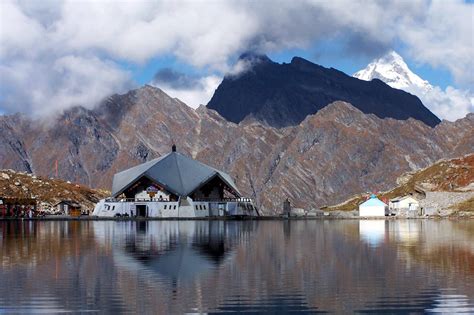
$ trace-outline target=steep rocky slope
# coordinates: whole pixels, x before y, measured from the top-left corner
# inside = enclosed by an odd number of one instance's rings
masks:
[[[414,119],[403,120],[385,119],[363,113],[348,103],[336,102],[309,116],[297,126],[277,129],[248,118],[238,124],[227,121],[216,112],[205,107],[194,110],[156,88],[146,86],[121,95],[114,95],[93,111],[78,107],[66,112],[58,119],[47,122],[32,121],[22,116],[0,116],[0,129],[9,131],[1,134],[0,168],[10,168],[48,177],[54,176],[56,160],[60,178],[110,190],[112,176],[116,172],[169,152],[172,143],[176,143],[179,151],[231,174],[244,194],[254,198],[266,213],[281,211],[281,202],[288,196],[296,207],[311,208],[343,201],[348,197],[362,191],[385,190],[394,186],[397,177],[405,172],[427,166],[442,158],[449,158],[474,152],[474,113],[454,123],[443,122],[434,128]]]
[[[296,125],[303,121],[307,115],[313,114],[335,101],[347,101],[365,113],[372,113],[381,118],[389,117],[402,120],[406,120],[411,117],[419,120],[430,126],[434,126],[441,121],[425,107],[417,97],[401,90],[395,89],[379,80],[365,81],[349,76],[342,72],[332,68],[328,69],[295,56],[290,63],[277,64],[264,56],[247,55],[239,62],[247,64],[247,69],[238,74],[229,74],[224,79],[209,102],[208,107],[215,110],[228,120],[238,123],[247,117],[251,117],[275,127],[282,127]]]
[[[415,171],[405,173],[397,179],[398,186],[388,191],[380,193],[377,197],[388,200],[397,197],[412,194],[416,196],[426,204],[431,202],[423,199],[445,199],[441,203],[446,206],[438,210],[448,210],[447,208],[464,211],[474,211],[474,153],[458,158],[448,160],[443,159],[425,168]],[[336,210],[350,210],[357,209],[358,205],[366,199],[367,194],[363,194],[356,196],[341,204],[328,208]]]
[[[50,179],[42,177],[38,177],[29,173],[23,172],[16,172],[12,170],[0,170],[0,197],[9,198],[34,198],[40,203],[43,210],[51,209],[54,205],[62,200],[72,200],[80,204],[83,210],[93,210],[95,203],[102,198],[108,195],[108,191],[95,190],[82,185],[64,181],[59,179]]]

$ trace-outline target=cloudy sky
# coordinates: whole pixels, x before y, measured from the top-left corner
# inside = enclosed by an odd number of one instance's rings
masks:
[[[180,98],[192,107],[207,103],[225,73],[234,71],[237,57],[246,50],[264,53],[277,62],[289,62],[292,56],[297,55],[328,67],[333,67],[351,74],[363,68],[370,62],[391,50],[395,50],[402,55],[413,71],[439,88],[434,99],[447,99],[430,107],[442,118],[453,120],[473,111],[474,63],[474,5],[471,1],[453,0],[359,1],[351,0],[317,1],[310,0],[294,1],[112,1],[0,0],[0,113],[10,113],[19,111],[35,116],[47,116],[77,104],[91,108],[106,96],[148,83],[161,87],[172,96]]]

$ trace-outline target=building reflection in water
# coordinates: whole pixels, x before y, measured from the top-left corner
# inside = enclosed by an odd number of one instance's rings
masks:
[[[115,237],[119,245],[114,248],[114,258],[118,265],[133,271],[144,270],[148,275],[153,274],[176,281],[190,281],[196,277],[214,269],[224,262],[227,257],[232,255],[232,251],[239,232],[236,226],[223,221],[172,221],[162,224],[155,222],[142,221],[136,223],[136,233],[133,229],[133,223],[123,226]],[[124,237],[123,242],[118,238]]]
[[[469,299],[466,295],[462,294],[458,294],[455,289],[449,288],[445,289],[440,289],[438,295],[434,299],[434,305],[430,308],[424,309],[429,313],[453,314],[458,313],[470,314],[474,313],[474,309]]]
[[[408,244],[412,243],[416,244],[420,239],[422,231],[423,221],[415,220],[400,220],[396,221],[389,221],[387,227],[391,238],[398,241],[398,242],[402,242]]]
[[[0,223],[0,312],[25,313],[40,311],[45,313],[98,311],[117,314],[128,312],[165,314],[191,312],[288,312],[299,311],[313,313],[320,311],[343,313],[358,311],[364,313],[445,311],[452,313],[458,311],[473,312],[474,282],[474,222],[419,220],[394,221],[374,220],[312,221],[168,221],[26,222],[16,221]]]
[[[370,220],[359,220],[359,233],[361,241],[368,243],[372,247],[376,247],[380,245],[385,239],[387,230],[388,222],[385,220],[376,219]]]
[[[435,224],[430,224],[430,221],[408,219],[404,220],[394,220],[368,219],[366,220],[359,220],[359,232],[360,240],[374,247],[380,246],[381,243],[394,241],[405,245],[416,244],[425,238],[430,242],[432,241],[437,242],[441,239],[451,239],[450,227],[441,229]],[[431,227],[426,231],[424,231],[424,226],[429,225]],[[450,222],[447,222],[444,226],[448,226]],[[437,230],[436,231],[432,233],[433,230]]]

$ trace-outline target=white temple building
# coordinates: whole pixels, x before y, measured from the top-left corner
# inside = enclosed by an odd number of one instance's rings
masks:
[[[174,145],[171,153],[115,174],[112,187],[112,197],[99,201],[92,214],[101,217],[116,217],[120,216],[137,217],[178,218],[215,217],[232,216],[259,216],[258,211],[250,198],[243,198],[231,177],[227,174],[177,152]]]
[[[386,204],[376,197],[376,195],[372,194],[369,199],[359,205],[359,216],[364,217],[382,217],[388,214],[388,205]]]

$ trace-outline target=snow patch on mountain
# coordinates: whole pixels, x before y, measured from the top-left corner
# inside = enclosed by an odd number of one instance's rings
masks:
[[[428,90],[432,88],[428,81],[424,80],[412,72],[401,56],[393,50],[386,55],[379,59],[371,63],[364,69],[359,71],[352,76],[364,80],[369,81],[375,78],[379,79],[390,85],[392,87],[399,89],[403,89],[414,86],[424,90]]]
[[[442,119],[453,121],[466,116],[469,112],[474,112],[474,96],[472,92],[466,90],[462,90],[449,86],[444,90],[437,86],[434,86],[411,71],[408,66],[400,55],[393,50],[384,56],[370,63],[366,68],[356,72],[353,76],[359,79],[369,81],[373,79],[379,79],[391,86],[391,87],[403,90],[419,97],[425,105],[435,114]]]

